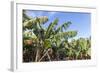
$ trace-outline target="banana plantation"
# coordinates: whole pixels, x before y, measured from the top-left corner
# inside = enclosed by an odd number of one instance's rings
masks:
[[[78,31],[72,30],[67,30],[72,23],[71,21],[63,22],[63,24],[58,25],[59,19],[60,18],[55,18],[47,27],[43,27],[43,25],[49,21],[49,18],[46,16],[38,16],[33,18],[28,16],[28,14],[27,16],[24,10],[23,11],[23,22],[22,20],[23,28],[23,62],[40,62],[57,61],[61,61],[78,60],[86,60],[91,59],[91,36],[87,38],[83,38],[81,37],[77,39],[74,39],[75,35],[76,37],[78,33]]]

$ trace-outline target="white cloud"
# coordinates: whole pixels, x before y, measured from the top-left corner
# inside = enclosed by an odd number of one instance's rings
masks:
[[[46,14],[43,13],[46,11],[36,11],[30,10],[32,11],[28,10],[30,11],[26,11],[26,14],[31,17],[33,18],[33,17],[47,15],[45,16],[51,17],[55,14],[57,13],[55,12],[48,12],[50,11],[46,12]]]

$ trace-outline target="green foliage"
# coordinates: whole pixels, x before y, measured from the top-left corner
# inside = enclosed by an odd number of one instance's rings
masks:
[[[50,40],[51,39],[45,39],[44,41],[44,45],[45,49],[51,48],[51,44],[52,44]]]
[[[45,38],[49,38],[50,34],[51,35],[53,28],[57,25],[58,21],[57,17],[54,21],[55,22],[53,22],[48,26],[45,36]]]
[[[68,21],[66,24],[66,22],[60,26],[58,28],[56,31],[56,32],[60,32],[58,31],[63,32],[63,28],[64,29],[66,30],[70,25],[72,23]]]
[[[26,62],[26,61],[28,62],[33,61],[34,63],[34,61],[38,62],[43,61],[49,61],[54,60],[52,61],[57,60],[55,61],[64,60],[71,60],[86,59],[90,59],[91,57],[90,58],[91,39],[89,38],[86,39],[86,38],[73,39],[73,38],[77,35],[77,31],[67,31],[67,29],[71,24],[71,22],[70,21],[66,22],[59,26],[58,21],[59,23],[59,19],[57,18],[53,21],[51,22],[47,28],[43,28],[43,25],[49,20],[47,16],[43,16],[31,18],[26,15],[25,11],[23,11],[23,53],[24,51],[23,56],[23,61]],[[70,42],[69,43],[69,39],[72,39]]]

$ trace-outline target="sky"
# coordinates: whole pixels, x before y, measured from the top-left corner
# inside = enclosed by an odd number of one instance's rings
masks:
[[[87,38],[91,36],[91,14],[90,13],[86,13],[80,12],[82,13],[78,12],[62,12],[48,11],[40,11],[30,10],[26,10],[26,14],[31,17],[34,18],[34,17],[43,16],[47,16],[49,20],[48,22],[43,25],[46,27],[48,27],[51,22],[54,21],[55,18],[58,18],[59,19],[58,26],[64,23],[65,22],[71,21],[71,23],[72,23],[66,31],[71,31],[69,30],[75,31],[73,30],[77,31],[77,36],[74,38],[81,38],[79,37]]]

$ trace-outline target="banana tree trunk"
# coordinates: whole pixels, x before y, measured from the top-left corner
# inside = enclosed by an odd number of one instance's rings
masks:
[[[49,61],[51,61],[51,59],[49,53],[48,54],[49,48],[40,59],[39,62],[46,56],[48,57]]]
[[[39,56],[39,49],[37,49],[36,53],[35,62],[38,62]]]

